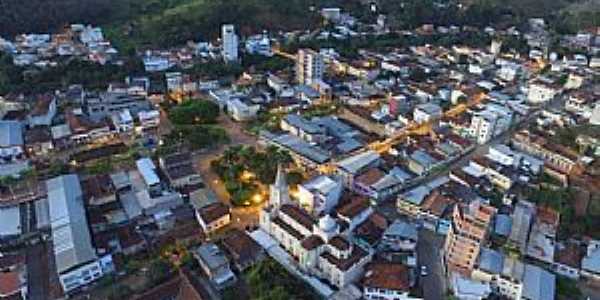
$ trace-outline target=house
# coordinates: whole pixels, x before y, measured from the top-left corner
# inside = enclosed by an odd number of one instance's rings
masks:
[[[377,201],[381,201],[389,198],[396,194],[413,176],[399,167],[395,167],[387,173],[384,172],[378,168],[372,168],[357,177],[354,182],[352,190],[358,193],[369,197]]]
[[[366,299],[377,299],[394,300],[407,299],[410,289],[410,271],[406,265],[395,263],[371,263],[366,268],[365,275],[361,282],[363,293],[363,297]]]
[[[0,299],[7,300],[18,300],[27,299],[27,283],[24,274],[22,274],[16,270],[11,271],[0,271]]]
[[[30,127],[41,126],[48,126],[52,125],[52,121],[57,111],[57,101],[55,96],[49,95],[45,95],[36,99],[36,103],[34,105],[27,118],[27,122]]]
[[[299,115],[295,114],[289,114],[281,119],[280,126],[282,130],[287,131],[294,135],[299,137],[308,142],[318,142],[322,141],[326,138],[325,133],[323,128]]]
[[[405,222],[397,218],[384,232],[380,243],[385,247],[393,251],[411,252],[415,252],[418,239],[418,234],[416,226],[414,224]]]
[[[408,160],[408,166],[409,170],[419,176],[423,176],[429,172],[435,167],[440,164],[440,161],[435,158],[431,155],[425,151],[420,149],[413,152],[410,156]]]
[[[17,161],[24,158],[24,143],[23,139],[22,126],[20,122],[14,121],[0,121],[0,164],[5,164]]]
[[[27,153],[31,156],[43,156],[49,154],[54,148],[52,136],[49,127],[43,126],[33,128],[26,131],[24,137],[26,148]]]
[[[302,184],[298,185],[298,200],[301,206],[314,215],[318,215],[322,213],[330,213],[333,208],[337,205],[342,193],[343,186],[340,181],[324,175],[315,177]]]
[[[240,272],[242,272],[251,266],[264,259],[266,256],[264,249],[245,232],[235,229],[222,240],[223,247],[228,253],[236,269]]]
[[[164,173],[169,181],[171,187],[178,188],[183,188],[187,186],[194,186],[200,184],[203,182],[201,177],[194,168],[194,166],[190,152],[180,152],[178,153],[173,153],[159,158],[159,164]]]
[[[4,221],[0,225],[0,240],[6,240],[19,237],[23,231],[21,225],[21,213],[18,205],[14,205],[10,206],[0,207],[0,218]]]
[[[556,248],[552,270],[556,273],[560,275],[568,277],[577,281],[580,277],[581,263],[585,253],[585,248],[576,241],[568,241],[564,243],[557,243]]]
[[[553,99],[561,91],[553,86],[540,81],[534,81],[529,83],[528,88],[527,98],[529,103],[535,104],[539,104],[547,102]]]
[[[143,181],[151,196],[157,196],[161,194],[162,188],[161,182],[159,177],[157,174],[157,169],[153,161],[149,158],[141,158],[136,161],[136,165],[137,169],[143,180]]]
[[[114,127],[118,133],[128,133],[134,130],[134,123],[133,118],[131,114],[128,109],[123,109],[125,110],[113,112],[110,116],[112,123]]]
[[[413,112],[413,120],[417,123],[424,123],[432,121],[442,116],[442,111],[441,107],[435,104],[431,103],[426,103],[428,104],[423,104],[416,106]]]
[[[227,102],[227,111],[235,121],[243,122],[244,121],[248,121],[255,118],[260,108],[260,105],[254,104],[249,104],[237,98],[235,98]]]
[[[343,160],[336,163],[336,174],[342,178],[342,181],[346,187],[352,187],[354,183],[355,178],[370,168],[375,167],[379,165],[381,156],[375,151],[370,150],[349,157]]]
[[[531,228],[528,240],[526,256],[530,257],[546,263],[551,264],[554,262],[556,235],[559,223],[560,216],[558,212],[547,206],[537,206],[535,216],[535,220]]]
[[[205,243],[196,248],[193,254],[203,271],[216,286],[219,290],[236,281],[236,275],[231,271],[229,262],[227,258],[220,248],[213,243]]]
[[[532,225],[535,212],[535,208],[534,204],[526,201],[520,201],[516,204],[511,216],[512,220],[512,224],[510,233],[508,236],[508,246],[519,251],[521,254],[525,254],[527,245],[527,241],[530,230]]]
[[[581,264],[581,276],[592,279],[596,280],[600,280],[600,241],[594,240],[588,241],[588,243],[585,255],[582,259]]]
[[[60,128],[56,130],[62,132],[57,132],[60,136],[69,137],[72,142],[77,143],[86,143],[91,141],[98,142],[108,138],[113,134],[108,123],[104,118],[98,121],[94,121],[83,115],[80,109],[76,109],[72,110],[68,110],[65,114],[65,117],[69,133],[66,132],[66,128]]]
[[[160,112],[157,110],[149,110],[147,111],[140,111],[138,114],[138,119],[140,123],[142,130],[149,129],[157,127],[160,123]]]
[[[337,209],[337,213],[339,220],[344,221],[348,228],[347,230],[350,232],[354,230],[358,226],[366,220],[374,211],[373,207],[371,206],[370,201],[366,198],[358,196],[360,197],[355,197]]]
[[[211,204],[196,210],[196,217],[200,225],[206,234],[209,235],[231,223],[231,216],[230,207],[223,203],[217,202],[218,203]]]
[[[125,92],[104,92],[97,95],[92,94],[87,96],[84,101],[85,102],[84,106],[86,113],[92,120],[97,121],[109,116],[113,113],[128,109],[131,115],[136,115],[140,112],[150,110],[150,104],[146,97],[141,95],[124,93]]]

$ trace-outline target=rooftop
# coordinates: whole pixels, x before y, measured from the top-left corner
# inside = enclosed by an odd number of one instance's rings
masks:
[[[338,167],[351,174],[356,174],[360,172],[364,168],[372,164],[376,161],[380,159],[380,155],[377,152],[369,150],[347,158],[337,163]]]
[[[373,288],[390,290],[401,291],[408,291],[410,288],[409,271],[408,267],[402,264],[390,263],[373,263],[367,266],[364,277],[362,282],[363,286]]]
[[[225,204],[221,202],[210,204],[198,210],[199,214],[206,223],[209,224],[217,220],[230,213],[230,207]]]

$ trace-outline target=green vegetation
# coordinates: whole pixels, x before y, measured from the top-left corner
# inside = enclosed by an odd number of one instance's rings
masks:
[[[172,132],[166,137],[164,146],[159,150],[169,152],[167,148],[186,146],[192,150],[197,150],[214,147],[231,141],[225,129],[213,124],[215,124],[220,113],[219,107],[215,103],[205,100],[190,100],[172,108],[168,112],[169,118],[175,126]]]
[[[252,134],[257,135],[263,130],[271,131],[275,131],[279,130],[279,125],[283,114],[277,114],[263,111],[259,111],[256,118],[246,123],[246,130]]]
[[[12,92],[26,93],[47,92],[47,91],[66,87],[71,84],[82,84],[90,89],[106,88],[109,83],[117,81],[121,81],[127,76],[141,72],[143,69],[141,62],[134,60],[127,60],[124,66],[110,65],[102,65],[77,59],[73,59],[60,64],[56,67],[28,70],[13,65],[11,56],[0,51],[0,95]]]
[[[148,269],[148,285],[151,287],[158,285],[164,282],[168,279],[171,274],[172,270],[172,266],[169,262],[161,258],[159,258],[152,261]]]
[[[285,300],[300,299],[304,300],[319,299],[318,295],[308,286],[288,272],[274,260],[267,259],[254,266],[245,273],[243,277],[247,283],[250,295],[240,295],[241,291],[238,289],[229,289],[224,291],[223,299],[228,300],[249,298],[255,300]]]
[[[563,276],[557,276],[556,287],[557,299],[582,299],[582,294],[577,285],[577,281]]]
[[[262,197],[261,186],[274,182],[278,164],[283,163],[291,163],[291,156],[286,152],[273,147],[269,147],[263,152],[257,151],[254,147],[246,146],[232,146],[227,149],[220,158],[211,162],[211,168],[224,182],[225,187],[230,195],[233,203],[236,205],[248,205],[253,202],[257,202]],[[261,195],[258,199],[252,198],[256,195]]]
[[[212,124],[216,123],[218,117],[220,112],[218,105],[213,102],[206,100],[189,100],[191,101],[186,101],[170,110],[168,114],[170,121],[177,125],[185,125]]]

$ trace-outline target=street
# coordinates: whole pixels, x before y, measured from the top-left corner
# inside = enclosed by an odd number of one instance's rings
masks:
[[[428,271],[428,276],[419,276],[419,286],[423,293],[424,299],[429,300],[440,300],[445,299],[445,295],[447,290],[445,277],[441,261],[444,236],[435,233],[435,232],[425,229],[421,229],[419,232],[419,239],[417,245],[417,258],[419,266],[426,266]],[[419,273],[420,269],[416,271]]]

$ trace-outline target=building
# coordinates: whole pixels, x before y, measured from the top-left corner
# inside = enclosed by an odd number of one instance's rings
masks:
[[[416,249],[418,238],[418,234],[416,226],[413,224],[405,222],[399,219],[397,219],[385,230],[381,239],[381,244],[387,248],[394,251],[411,252],[415,251]]]
[[[408,299],[408,295],[411,287],[410,282],[409,270],[406,265],[395,263],[372,263],[367,266],[364,278],[362,280],[363,297],[366,299],[379,300],[397,300]]]
[[[18,300],[27,299],[27,283],[25,277],[26,274],[21,273],[17,270],[0,270],[0,299],[5,300]]]
[[[311,49],[304,48],[298,50],[296,64],[296,79],[299,84],[308,85],[312,85],[322,80],[325,67],[323,57],[320,53]]]
[[[239,230],[235,229],[225,237],[222,241],[223,246],[231,258],[234,265],[239,272],[242,272],[251,266],[264,259],[266,256],[264,249],[246,233]]]
[[[117,132],[122,133],[127,133],[133,131],[134,127],[134,123],[133,118],[130,113],[128,109],[123,109],[125,110],[114,112],[112,113],[110,117],[113,125]]]
[[[48,196],[49,219],[53,242],[55,267],[63,290],[67,293],[102,277],[112,263],[112,259],[98,258],[91,239],[83,200],[83,196],[78,176],[73,174],[56,177],[46,181]]]
[[[489,225],[497,209],[476,201],[467,204],[459,204],[455,206],[453,214],[452,226],[448,232],[444,248],[444,258],[446,265],[448,271],[458,273],[468,277],[470,276],[480,252],[480,248],[487,238],[488,234]]]
[[[257,104],[250,104],[243,101],[237,98],[233,98],[227,102],[227,111],[230,116],[236,121],[242,122],[244,121],[248,121],[255,118],[261,106]]]
[[[149,129],[157,127],[160,123],[160,112],[157,110],[151,110],[147,111],[142,111],[138,113],[138,118],[140,122],[140,125],[142,129]]]
[[[17,161],[24,158],[24,143],[21,123],[17,121],[0,121],[0,164],[5,164]]]
[[[416,106],[413,112],[413,118],[414,122],[419,123],[424,123],[429,122],[437,118],[441,117],[443,112],[441,106],[431,103],[427,103]]]
[[[382,201],[395,195],[412,176],[398,167],[396,167],[387,173],[377,168],[372,168],[360,175],[354,180],[354,184],[352,190],[362,195],[367,196],[377,201]]]
[[[320,175],[302,184],[298,185],[298,191],[297,195],[300,205],[309,212],[315,215],[319,215],[322,213],[330,213],[333,208],[337,205],[342,193],[343,187],[340,181],[324,175]]]
[[[34,104],[32,109],[27,118],[27,122],[30,127],[41,126],[48,126],[52,125],[52,121],[57,111],[57,102],[56,97],[50,95],[46,95],[36,99],[36,103]]]
[[[409,170],[419,176],[422,176],[426,174],[441,163],[441,162],[425,151],[420,149],[413,152],[410,156],[408,160],[408,166]]]
[[[480,144],[484,144],[491,140],[492,138],[497,136],[508,130],[512,121],[512,113],[509,109],[496,105],[489,104],[484,110],[474,112],[471,119],[471,124],[469,130],[469,134]]]
[[[600,241],[592,240],[588,243],[585,255],[581,261],[581,275],[588,278],[598,280],[600,279]]]
[[[236,281],[235,275],[230,268],[230,265],[228,259],[219,247],[213,243],[205,243],[196,248],[193,254],[201,268],[211,281],[215,284],[217,288],[221,289]]]
[[[529,84],[528,89],[527,98],[530,103],[535,104],[539,104],[547,102],[553,99],[560,92],[556,88],[544,83],[540,82],[533,82]]]
[[[173,153],[159,158],[159,165],[169,181],[170,186],[174,188],[184,188],[188,186],[196,186],[204,182],[201,177],[194,168],[194,166],[190,152],[179,152],[177,153]]]
[[[337,287],[342,288],[357,281],[363,275],[365,265],[371,260],[372,252],[352,242],[342,234],[340,226],[330,215],[326,214],[317,220],[301,208],[291,203],[288,196],[289,194],[284,175],[280,169],[278,173],[276,183],[271,186],[271,196],[268,205],[263,208],[260,213],[260,228],[278,242],[283,249],[296,259],[299,269],[326,280]],[[349,224],[356,219],[348,220],[350,214],[360,218],[364,214],[355,211],[362,211],[362,206],[352,205],[342,212],[338,211],[338,215],[345,215],[346,219],[341,219]],[[348,230],[353,230],[350,225]]]
[[[557,170],[568,174],[575,170],[579,162],[579,154],[563,146],[550,143],[544,137],[533,134],[526,130],[524,130],[515,134],[511,140],[511,144],[518,150],[542,159],[551,167]]]
[[[235,34],[235,29],[234,25],[230,24],[224,24],[221,29],[222,51],[222,55],[225,62],[238,62],[239,60],[238,50],[239,46],[239,39],[236,33]]]
[[[252,36],[248,38],[245,42],[245,48],[247,53],[252,54],[265,56],[269,57],[273,56],[273,53],[271,45],[271,41],[266,33]]]
[[[326,137],[324,128],[323,128],[312,122],[297,114],[290,114],[281,119],[280,126],[281,129],[301,138],[308,142],[319,142],[324,141]]]
[[[218,203],[210,204],[197,210],[196,211],[196,217],[205,234],[209,235],[231,223],[231,216],[230,207],[225,204],[221,202],[216,202]]]
[[[92,95],[85,98],[85,110],[87,114],[92,120],[97,121],[109,116],[113,113],[122,111],[128,109],[131,115],[136,115],[142,111],[150,110],[150,104],[144,96],[135,94],[130,94],[122,92],[104,92],[97,95]]]
[[[375,151],[370,150],[349,157],[343,160],[336,163],[336,174],[340,176],[344,185],[350,188],[354,185],[354,181],[357,177],[370,168],[376,167],[380,164],[381,160],[381,156]]]

